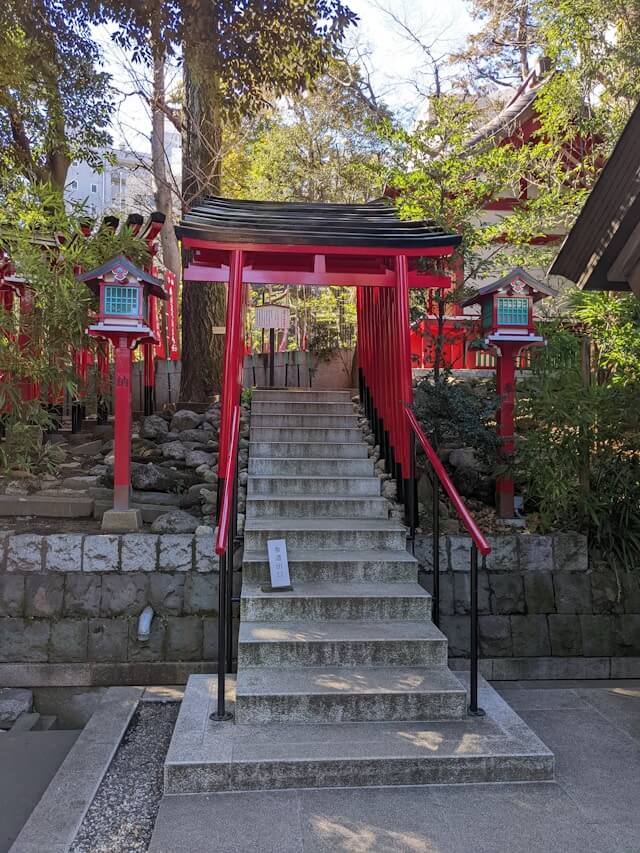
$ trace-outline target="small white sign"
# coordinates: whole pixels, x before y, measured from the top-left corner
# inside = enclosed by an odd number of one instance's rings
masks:
[[[274,590],[285,588],[291,586],[288,563],[286,542],[283,538],[276,540],[268,540],[267,543],[271,581],[271,585]]]
[[[288,329],[290,322],[290,310],[287,306],[267,305],[256,307],[256,313],[254,326],[257,328],[273,329]]]

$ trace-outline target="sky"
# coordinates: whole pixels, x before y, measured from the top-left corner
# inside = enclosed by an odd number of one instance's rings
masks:
[[[409,122],[424,101],[420,92],[429,88],[428,64],[421,48],[407,30],[430,46],[434,56],[450,53],[472,29],[472,24],[464,0],[352,0],[345,1],[359,17],[359,24],[349,35],[349,44],[354,54],[361,55],[370,73],[374,90],[378,96]],[[106,29],[100,27],[95,34],[105,50],[106,70],[112,74],[116,89],[120,92],[118,113],[113,125],[114,144],[143,152],[149,152],[150,117],[147,106],[138,96],[129,94],[140,87],[123,68],[127,58],[113,44]],[[137,70],[142,76],[149,73],[143,69]]]

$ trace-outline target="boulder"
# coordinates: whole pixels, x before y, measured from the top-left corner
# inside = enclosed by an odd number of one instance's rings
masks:
[[[179,441],[173,441],[163,444],[161,447],[162,456],[167,460],[184,460],[186,455],[187,451],[183,444]]]
[[[152,533],[167,534],[183,534],[194,533],[199,525],[199,520],[189,513],[180,509],[176,509],[158,516],[152,523],[151,527]]]
[[[155,442],[148,439],[140,438],[133,438],[131,444],[131,456],[134,461],[146,462],[159,460],[162,456],[161,450]]]
[[[186,430],[197,428],[203,421],[203,415],[187,410],[179,410],[173,415],[170,427],[171,431],[179,433]]]
[[[146,465],[137,467],[132,470],[132,488],[142,491],[175,491],[178,485],[182,480],[178,473],[172,469],[150,463]]]
[[[470,447],[466,447],[453,450],[449,454],[448,460],[450,465],[455,469],[464,468],[474,470],[480,470],[481,464],[477,457],[474,449]]]
[[[186,453],[184,460],[187,467],[193,468],[197,468],[202,465],[207,465],[211,467],[215,464],[216,458],[215,454],[206,452],[199,450],[191,450]]]
[[[162,417],[158,415],[150,415],[142,419],[140,429],[140,437],[148,439],[154,439],[163,438],[169,432],[169,426],[166,420]]]
[[[215,437],[215,433],[214,430],[208,429],[207,430],[201,429],[188,429],[190,430],[185,430],[180,433],[180,440],[184,443],[194,443],[204,445]]]

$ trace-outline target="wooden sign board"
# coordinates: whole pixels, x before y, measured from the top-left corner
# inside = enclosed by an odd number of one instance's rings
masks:
[[[276,540],[268,540],[267,543],[271,583],[269,587],[263,587],[263,591],[292,590],[289,572],[286,542],[283,538]]]
[[[267,329],[288,329],[290,321],[290,310],[287,306],[269,305],[256,307],[255,327]]]

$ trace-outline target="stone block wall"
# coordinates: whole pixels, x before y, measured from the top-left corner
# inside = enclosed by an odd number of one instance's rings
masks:
[[[518,534],[490,538],[492,552],[479,572],[479,620],[480,650],[485,674],[491,678],[616,677],[640,677],[640,571],[630,571],[619,575],[619,582],[611,570],[590,566],[586,537],[571,533],[560,533],[550,536]],[[471,541],[467,536],[441,536],[440,557],[440,626],[449,639],[450,656],[466,659],[469,653],[469,578]],[[416,537],[415,553],[420,563],[421,584],[432,590],[433,545],[431,536]]]
[[[65,683],[108,683],[112,672],[115,681],[179,679],[184,667],[157,668],[156,664],[197,662],[210,670],[217,657],[217,624],[218,566],[212,535],[170,534],[157,535],[144,533],[120,535],[59,534],[55,535],[5,534],[0,538],[0,683],[16,683],[16,663],[25,666],[27,683],[45,664],[64,668]],[[149,604],[155,612],[149,642],[139,642],[137,634],[138,615]],[[55,683],[54,667],[51,678],[37,677],[45,682]],[[73,667],[79,674],[74,682]]]

